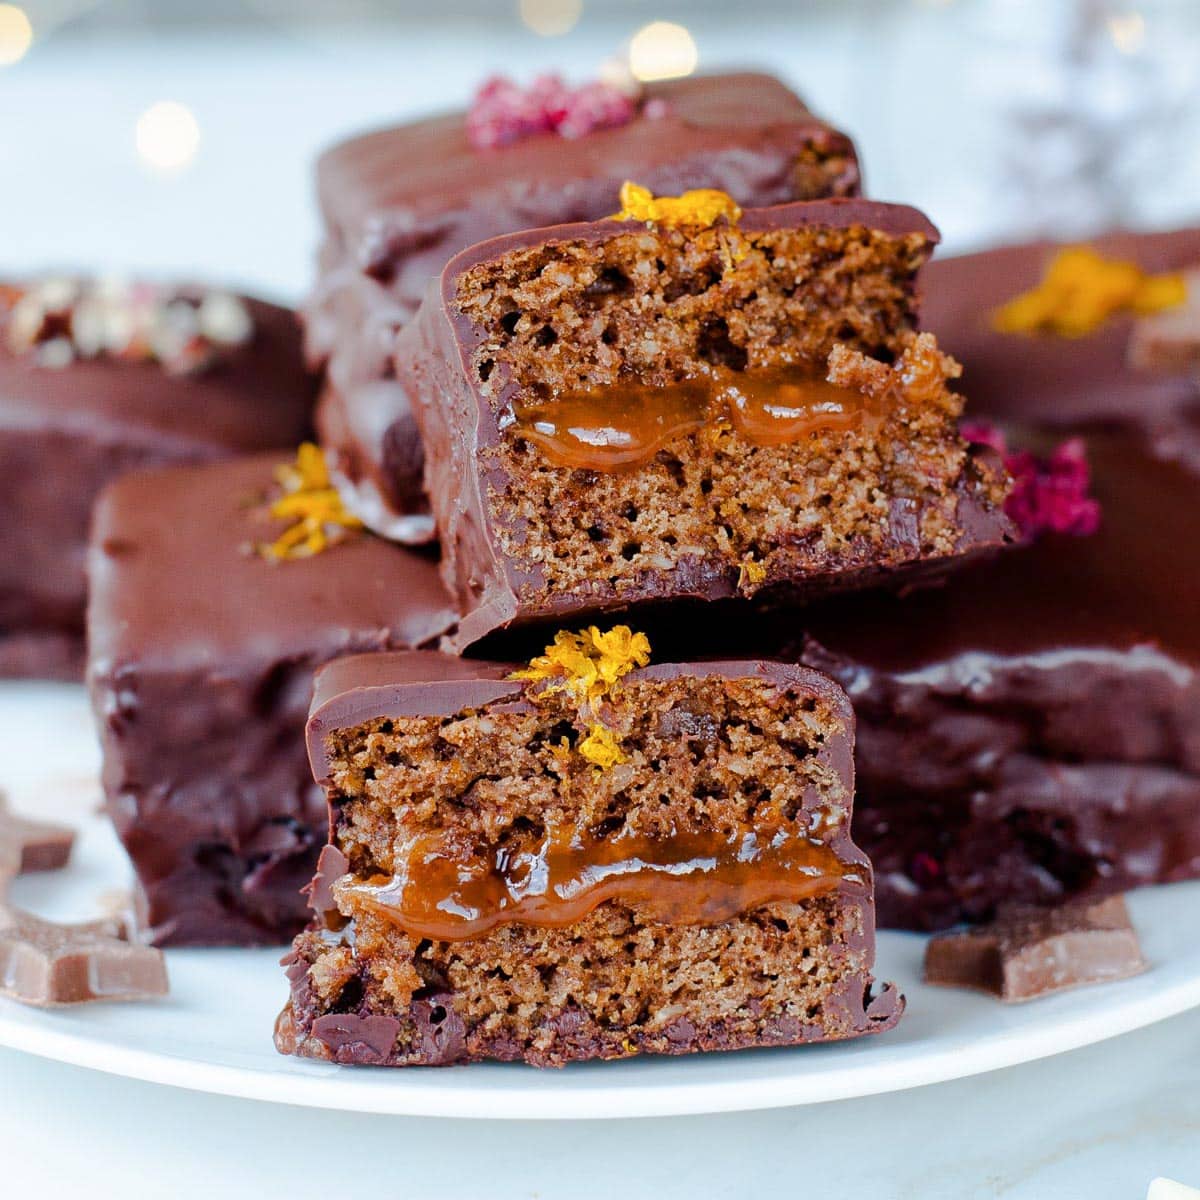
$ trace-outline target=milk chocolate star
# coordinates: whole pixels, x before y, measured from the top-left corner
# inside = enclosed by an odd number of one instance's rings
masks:
[[[0,907],[0,993],[34,1006],[57,1006],[93,1000],[132,1000],[164,995],[168,989],[165,965],[161,951],[128,941],[128,929],[120,919],[112,918],[80,924],[58,924],[11,907]]]
[[[1104,899],[1075,901],[1051,908],[1017,905],[1002,909],[990,925],[937,935],[926,945],[924,975],[925,983],[987,991],[1007,1002],[1015,1002],[1082,985],[1122,979],[1147,969],[1122,896]]]
[[[165,994],[168,985],[162,952],[131,942],[129,925],[118,917],[79,924],[58,924],[11,906],[7,899],[8,884],[20,873],[61,868],[67,864],[74,837],[71,830],[13,815],[0,794],[0,994],[34,1006],[66,1005],[89,1000],[119,1000],[140,999]]]
[[[68,862],[74,839],[74,832],[64,827],[20,817],[9,810],[6,797],[0,792],[0,894],[3,894],[3,881],[15,875],[62,868]]]

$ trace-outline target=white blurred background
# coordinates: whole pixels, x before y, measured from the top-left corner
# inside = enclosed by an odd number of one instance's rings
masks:
[[[1046,232],[1078,237],[1115,224],[1149,228],[1200,221],[1200,0],[474,0],[439,0],[26,0],[0,4],[0,272],[59,267],[201,275],[296,299],[308,286],[318,233],[310,165],[320,147],[359,129],[465,103],[476,85],[496,71],[526,82],[539,71],[559,70],[573,80],[591,78],[605,61],[624,54],[645,77],[728,66],[763,65],[790,81],[818,111],[856,136],[872,196],[919,204],[940,224],[951,251]]]

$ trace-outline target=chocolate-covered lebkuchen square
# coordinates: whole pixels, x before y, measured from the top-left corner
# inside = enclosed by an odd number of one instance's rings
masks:
[[[931,224],[913,209],[864,201],[817,201],[743,213],[722,193],[697,192],[661,201],[630,184],[619,219],[521,233],[475,246],[450,262],[397,342],[396,368],[414,403],[426,450],[426,480],[443,543],[444,576],[464,615],[455,643],[460,648],[509,625],[686,597],[708,600],[773,591],[809,595],[906,572],[939,570],[969,551],[1003,544],[1010,529],[1001,507],[1008,481],[999,465],[973,453],[956,430],[963,400],[946,386],[957,366],[939,353],[933,336],[917,333],[917,273],[938,238]]]
[[[159,945],[269,944],[286,941],[303,923],[307,910],[299,890],[311,877],[326,826],[324,800],[309,771],[303,740],[314,669],[337,655],[428,645],[455,620],[431,556],[392,545],[356,528],[336,527],[340,511],[315,447],[308,446],[293,467],[280,467],[284,455],[267,453],[226,463],[131,473],[106,490],[98,503],[89,560],[89,681],[103,755],[103,780],[108,810],[134,866],[149,936]]]
[[[0,552],[0,676],[80,677],[83,668],[86,546],[91,505],[105,484],[128,470],[177,463],[204,462],[296,444],[308,434],[315,384],[304,371],[296,315],[274,305],[206,288],[113,283],[71,278],[43,278],[0,287],[0,504],[5,514],[5,535]]]
[[[399,1066],[485,1059],[522,1060],[545,1067],[583,1059],[730,1049],[849,1038],[886,1029],[898,1018],[903,1003],[890,987],[872,996],[873,930],[870,864],[850,842],[853,718],[842,690],[815,672],[778,662],[734,661],[646,666],[649,643],[623,626],[603,633],[593,627],[579,635],[563,634],[527,670],[429,653],[362,656],[333,663],[320,674],[308,732],[313,768],[330,796],[332,839],[310,891],[316,918],[285,960],[293,992],[276,1030],[281,1051],[342,1062]]]

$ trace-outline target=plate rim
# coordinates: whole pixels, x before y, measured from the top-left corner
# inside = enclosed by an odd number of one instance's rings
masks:
[[[1150,971],[1130,979],[1015,1006],[953,990],[948,1010],[926,1011],[918,961],[924,936],[891,931],[881,934],[876,975],[896,979],[910,992],[911,1009],[899,1029],[841,1046],[774,1047],[740,1052],[569,1066],[560,1073],[508,1063],[396,1069],[351,1067],[278,1056],[265,1039],[283,994],[269,1006],[253,963],[244,963],[254,1019],[264,1018],[261,1038],[223,1045],[200,1023],[200,1038],[183,1035],[178,1025],[142,1032],[142,1013],[150,1025],[155,1002],[136,1006],[132,1025],[122,1016],[107,1024],[103,1014],[119,1011],[112,1005],[87,1006],[99,1019],[68,1020],[0,997],[0,1046],[116,1076],[204,1093],[326,1110],[476,1120],[572,1120],[684,1116],[784,1108],[901,1091],[1014,1066],[1101,1042],[1200,1006],[1200,954],[1189,939],[1179,953],[1179,891],[1200,910],[1200,880],[1133,892],[1129,904],[1151,963]],[[18,812],[22,789],[37,797],[29,811],[73,822],[79,830],[78,881],[90,905],[115,868],[129,870],[111,827],[95,810],[97,757],[85,693],[76,684],[0,685],[0,709],[13,699],[14,730],[52,753],[53,777],[38,769],[6,781]],[[236,963],[210,963],[207,951],[167,950],[173,992],[165,1004],[181,1001],[196,1014],[204,989],[238,971]],[[283,992],[277,949],[260,953]],[[982,1022],[957,1005],[990,1006]],[[1048,1010],[1031,1022],[1017,1013],[1045,1004]],[[66,811],[47,810],[48,799],[61,795]],[[85,916],[64,896],[67,918]],[[36,753],[17,761],[42,762]],[[212,1019],[229,1019],[219,1007]]]
[[[768,1078],[599,1084],[581,1090],[553,1086],[560,1073],[506,1063],[502,1069],[529,1072],[530,1086],[465,1088],[429,1086],[438,1076],[490,1068],[488,1064],[398,1069],[351,1067],[280,1057],[279,1070],[238,1066],[114,1044],[76,1032],[33,1026],[7,1015],[8,1001],[0,1008],[0,1046],[75,1066],[160,1085],[263,1102],[368,1114],[480,1120],[601,1120],[703,1115],[794,1107],[902,1091],[1004,1069],[1103,1042],[1200,1006],[1200,976],[1177,978],[1147,995],[1136,993],[1113,1006],[1066,1013],[1045,1025],[1020,1031],[1017,1051],[1011,1045],[1014,1035],[1001,1026],[985,1039],[959,1037],[918,1058],[904,1053],[896,1063],[873,1058],[831,1065],[827,1070]],[[776,1048],[763,1053],[789,1053],[789,1048]],[[792,1047],[791,1053],[804,1054],[807,1047]]]

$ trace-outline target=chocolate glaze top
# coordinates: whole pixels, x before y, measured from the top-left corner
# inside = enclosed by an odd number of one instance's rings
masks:
[[[89,615],[90,671],[103,676],[130,662],[145,670],[208,665],[211,670],[238,670],[247,659],[325,657],[342,652],[366,631],[378,630],[394,643],[417,646],[430,642],[453,624],[454,616],[432,557],[362,534],[312,557],[271,563],[253,552],[252,546],[275,538],[284,526],[265,517],[263,503],[272,486],[274,468],[285,456],[275,452],[215,465],[140,472],[123,477],[101,496],[95,515],[89,565],[92,598]],[[204,586],[215,577],[220,586]]]
[[[718,186],[741,199],[775,191],[777,201],[793,197],[791,173],[798,155],[809,146],[846,158],[844,193],[857,191],[858,176],[852,144],[813,114],[780,81],[760,73],[699,76],[648,86],[645,97],[665,100],[667,115],[654,118],[638,117],[626,125],[570,140],[551,134],[533,136],[501,149],[477,150],[470,145],[462,112],[362,135],[331,148],[318,160],[318,197],[328,227],[351,259],[371,274],[386,273],[391,263],[431,240],[443,240],[462,223],[478,227],[478,236],[452,240],[463,246],[504,228],[545,224],[549,211],[563,217],[575,195],[578,217],[595,215],[591,184],[598,181],[614,194],[623,178],[633,178],[667,194],[695,186]],[[495,226],[486,214],[497,205],[527,217]]]
[[[325,737],[333,730],[352,727],[373,719],[444,716],[506,700],[523,705],[527,683],[509,678],[519,664],[486,662],[426,651],[348,656],[328,663],[317,674],[307,733],[309,753],[316,779],[326,782],[331,767],[325,751]],[[797,688],[828,703],[848,737],[831,740],[830,763],[853,791],[852,751],[854,716],[844,692],[833,680],[809,668],[775,660],[717,660],[686,663],[660,663],[630,672],[622,682],[667,681],[687,677],[766,680],[782,688]]]
[[[1200,479],[1181,465],[1155,456],[1141,433],[1133,428],[1094,429],[1086,438],[1095,494],[1101,504],[1101,527],[1093,537],[1051,535],[959,571],[940,587],[905,596],[860,594],[817,607],[804,619],[805,628],[822,647],[867,669],[896,673],[918,672],[959,658],[978,657],[980,673],[986,673],[985,656],[1010,658],[1040,655],[1123,654],[1136,649],[1157,652],[1185,665],[1189,675],[1200,667]],[[1028,443],[1018,433],[1009,439],[1017,444]]]
[[[79,359],[62,368],[39,366],[23,355],[13,355],[0,340],[0,429],[38,433],[50,429],[102,442],[163,448],[177,456],[207,458],[293,445],[307,436],[316,384],[303,369],[299,329],[294,313],[270,303],[246,299],[255,333],[247,345],[222,350],[219,362],[197,375],[170,375],[156,362],[123,361],[111,358]]]
[[[1084,338],[1065,338],[1049,334],[1001,333],[991,327],[990,314],[1007,301],[1038,284],[1058,246],[1044,241],[932,261],[923,272],[922,326],[935,332],[942,348],[965,364],[961,387],[970,400],[970,414],[1067,426],[1089,420],[1157,419],[1191,405],[1200,406],[1200,385],[1183,377],[1127,368],[1126,354],[1133,318],[1118,315]],[[1105,257],[1134,261],[1151,273],[1179,270],[1200,265],[1200,227],[1165,233],[1114,233],[1089,241]]]
[[[895,238],[915,234],[924,239],[931,251],[940,240],[940,232],[924,213],[910,206],[857,198],[837,197],[793,202],[745,210],[737,226],[748,234],[822,227],[842,229],[860,226]],[[516,250],[573,243],[591,244],[604,242],[620,234],[645,229],[645,221],[604,219],[561,224],[544,228],[532,228],[504,234],[473,245],[453,257],[444,267],[439,281],[431,283],[427,296],[434,303],[452,304],[456,297],[459,277],[478,265],[497,260]]]

